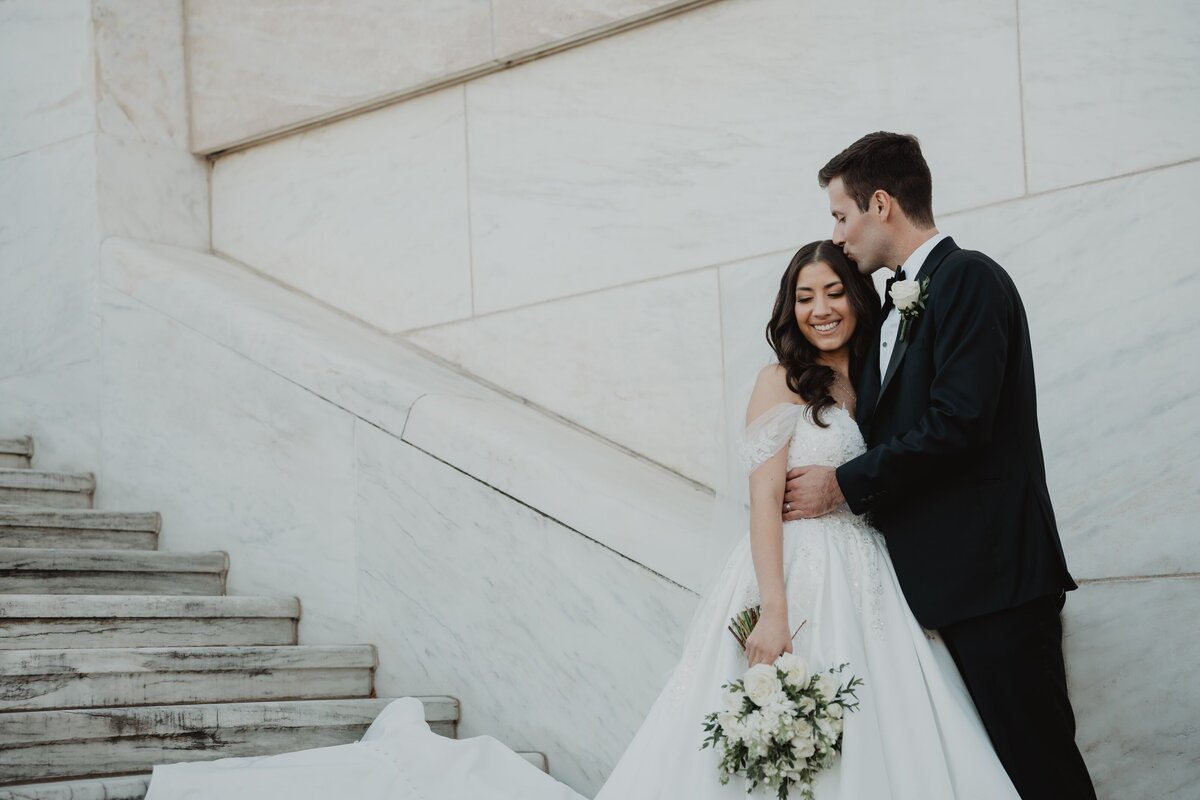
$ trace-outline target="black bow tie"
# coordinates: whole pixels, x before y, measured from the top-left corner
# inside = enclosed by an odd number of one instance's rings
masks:
[[[896,282],[905,280],[905,273],[902,267],[898,267],[893,277],[887,279],[885,287],[885,298],[890,302],[890,290]]]

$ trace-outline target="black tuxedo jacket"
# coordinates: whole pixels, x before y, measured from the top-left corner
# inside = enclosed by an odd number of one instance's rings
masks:
[[[1033,362],[1027,320],[1020,297],[1008,274],[985,254],[961,249],[949,237],[938,244],[923,263],[917,279],[931,279],[924,310],[895,349],[881,385],[877,336],[858,378],[858,420],[869,451],[837,468],[837,479],[852,511],[868,513],[884,535],[902,587],[915,616],[926,628],[935,628],[1076,588],[1068,572],[1047,487],[1037,416]]]

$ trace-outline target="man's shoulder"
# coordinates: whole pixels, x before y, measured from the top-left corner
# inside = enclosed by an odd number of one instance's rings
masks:
[[[948,254],[940,265],[936,274],[948,282],[973,281],[997,282],[1008,289],[1015,290],[1011,276],[999,263],[981,251],[958,247]]]

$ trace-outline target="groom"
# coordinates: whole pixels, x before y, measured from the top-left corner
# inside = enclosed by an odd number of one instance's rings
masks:
[[[938,629],[962,675],[998,754],[1023,800],[1096,798],[1088,773],[1074,740],[1075,724],[1066,686],[1060,617],[1066,591],[1077,588],[1067,570],[1047,487],[1038,423],[1030,338],[1023,304],[1009,275],[986,255],[962,249],[934,227],[931,175],[915,137],[883,132],[863,136],[818,172],[835,221],[833,238],[867,275],[882,267],[898,271],[897,300],[886,296],[876,345],[859,368],[857,417],[869,451],[837,468],[809,466],[788,473],[785,520],[822,516],[845,502],[857,514],[869,512],[884,535],[901,584],[914,615],[925,628]]]

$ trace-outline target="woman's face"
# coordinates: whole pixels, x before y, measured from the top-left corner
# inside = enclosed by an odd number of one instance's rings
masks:
[[[794,309],[796,320],[801,332],[810,343],[823,352],[831,352],[848,346],[856,325],[856,317],[849,301],[847,291],[841,279],[831,267],[822,261],[801,267],[797,280]]]

